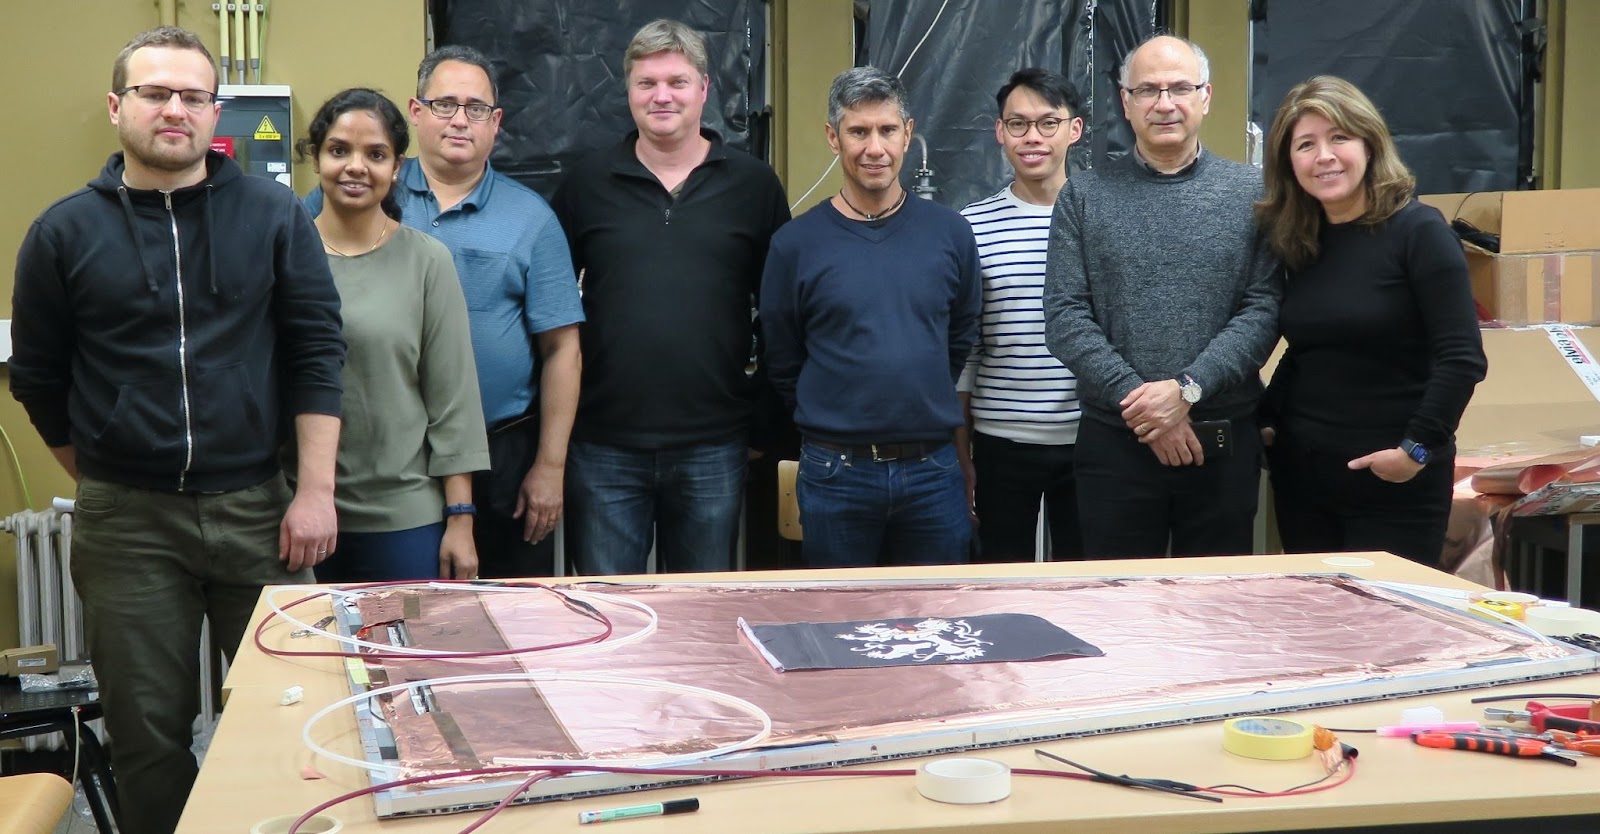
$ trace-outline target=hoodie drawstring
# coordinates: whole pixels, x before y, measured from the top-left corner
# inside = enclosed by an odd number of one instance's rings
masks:
[[[137,221],[128,191],[125,186],[119,186],[117,190],[131,236],[135,245],[142,274],[149,291],[158,293],[159,289],[155,277],[145,256],[145,250],[142,244]]]
[[[209,257],[210,289],[213,295],[220,295],[218,276],[217,247],[214,240],[213,227],[212,195],[215,187],[209,183],[205,187],[204,225],[203,234],[208,249]]]

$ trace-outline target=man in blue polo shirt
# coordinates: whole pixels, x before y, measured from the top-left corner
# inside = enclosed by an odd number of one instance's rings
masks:
[[[554,214],[541,196],[492,168],[488,161],[502,117],[492,68],[486,56],[466,46],[444,46],[427,55],[419,65],[417,96],[408,102],[420,154],[401,165],[395,191],[405,224],[438,237],[452,252],[468,305],[479,383],[490,436],[491,470],[474,477],[475,537],[482,577],[546,575],[552,566],[552,533],[563,512],[567,447],[577,404],[581,367],[578,325],[584,318],[566,239]],[[314,213],[321,208],[320,190],[314,190],[307,201]]]

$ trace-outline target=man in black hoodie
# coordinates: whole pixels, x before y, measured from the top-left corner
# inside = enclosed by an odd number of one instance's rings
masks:
[[[232,160],[209,149],[220,107],[215,100],[217,77],[212,57],[193,33],[166,26],[135,37],[116,58],[107,107],[122,146],[95,181],[50,206],[32,225],[19,252],[15,279],[11,389],[60,463],[78,480],[72,575],[85,607],[88,643],[111,737],[123,832],[172,832],[196,774],[190,727],[198,708],[198,646],[202,618],[209,615],[216,644],[232,657],[263,585],[311,580],[311,567],[326,557],[336,537],[333,489],[344,353],[338,299],[316,229],[289,188],[245,175]],[[298,487],[292,494],[276,461],[292,424],[298,447]]]

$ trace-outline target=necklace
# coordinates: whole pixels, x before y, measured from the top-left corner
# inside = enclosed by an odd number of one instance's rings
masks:
[[[862,211],[851,203],[845,195],[842,188],[838,195],[852,211],[861,216],[867,221],[876,221],[894,213],[906,200],[907,193],[903,188],[899,199],[891,206],[885,210],[876,214],[872,214]]]
[[[373,245],[363,252],[357,254],[364,255],[376,250],[381,244],[389,229],[389,222],[387,218],[383,222],[380,233]],[[341,251],[327,242],[326,238],[323,238],[323,244],[326,249],[334,254],[346,257],[355,257],[356,255],[349,254]]]

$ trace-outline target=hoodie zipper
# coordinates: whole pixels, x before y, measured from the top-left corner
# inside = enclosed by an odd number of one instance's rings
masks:
[[[193,438],[187,370],[185,301],[179,230],[172,204],[171,192],[162,192],[171,225],[176,280],[179,331],[178,342],[178,355],[181,389],[181,408],[183,416],[185,451],[184,464],[179,476],[178,488],[180,492],[185,488],[187,474],[191,467],[193,456]]]

